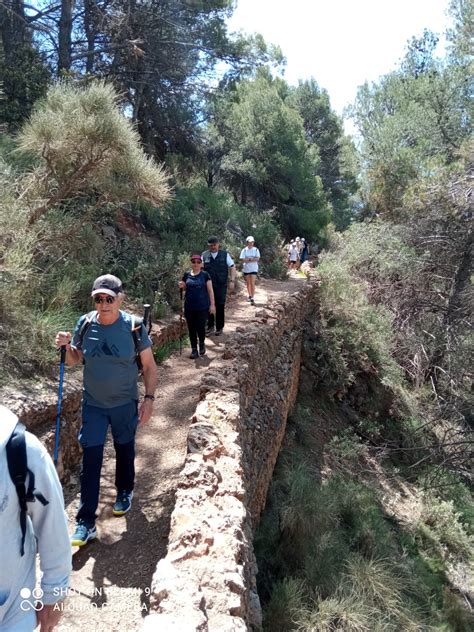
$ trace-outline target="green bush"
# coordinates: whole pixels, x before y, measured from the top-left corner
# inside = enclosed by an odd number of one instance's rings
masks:
[[[472,554],[472,544],[468,534],[469,494],[458,481],[452,489],[443,488],[448,500],[426,496],[419,523],[413,527],[386,516],[379,499],[377,486],[363,481],[352,466],[368,451],[354,431],[379,432],[381,426],[366,418],[342,432],[325,446],[327,458],[314,462],[315,415],[306,403],[297,405],[290,422],[287,445],[279,459],[270,488],[267,505],[256,534],[255,548],[259,570],[258,587],[264,610],[265,629],[286,631],[301,630],[375,630],[397,632],[401,630],[422,631],[432,629],[465,631],[469,629],[469,616],[447,588],[446,565],[457,560],[467,564]],[[406,419],[414,433],[423,433],[422,422],[417,419]],[[463,514],[449,498],[454,495],[464,510]],[[319,468],[324,462],[325,480],[321,481]],[[339,471],[333,467],[335,458],[341,465]],[[318,401],[318,415],[325,405]]]
[[[468,535],[468,531],[473,527],[464,524],[461,520],[462,516],[459,512],[455,511],[453,501],[449,501],[441,500],[435,496],[428,494],[424,500],[422,512],[418,526],[418,528],[429,549],[434,546],[442,558],[446,554],[456,554],[468,559],[473,557],[474,545],[474,539]]]
[[[264,614],[263,625],[263,629],[269,632],[285,632],[295,629],[295,621],[304,604],[304,587],[303,582],[297,579],[287,578],[275,585],[269,602]]]
[[[157,204],[167,201],[170,194],[168,178],[162,167],[146,156],[141,148],[138,132],[118,108],[119,97],[111,85],[97,80],[82,88],[70,83],[58,83],[49,88],[44,100],[37,103],[34,112],[19,134],[19,149],[36,157],[39,165],[24,178],[23,193],[31,208],[29,221],[33,223],[55,207],[63,205],[72,198],[88,196],[93,197],[95,207],[114,201],[118,202],[145,199]]]
[[[327,254],[322,257],[317,273],[321,283],[320,298],[320,317],[318,351],[324,357],[327,382],[337,390],[344,390],[354,383],[360,373],[375,373],[381,382],[393,388],[401,387],[402,377],[399,367],[391,355],[394,341],[390,313],[381,306],[373,305],[368,301],[366,284],[354,280],[347,265],[331,254]]]

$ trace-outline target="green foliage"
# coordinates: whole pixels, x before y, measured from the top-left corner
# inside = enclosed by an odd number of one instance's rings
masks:
[[[452,510],[463,527],[469,537],[474,536],[474,501],[470,489],[461,481],[460,477],[443,468],[430,466],[424,470],[418,481],[422,489],[426,491],[427,495],[435,493],[438,501],[444,501],[452,504]]]
[[[345,389],[354,382],[360,372],[375,372],[386,385],[396,386],[401,383],[401,374],[391,355],[393,344],[393,337],[390,314],[384,307],[371,304],[367,296],[367,285],[351,274],[350,259],[345,258],[345,251],[344,247],[333,254],[328,253],[320,257],[318,275],[321,281],[320,304],[321,330],[318,345],[325,358],[325,365],[323,369],[327,384],[332,384],[335,389]]]
[[[465,524],[461,521],[462,515],[454,509],[454,501],[450,500],[449,501],[441,500],[435,496],[431,495],[427,495],[424,501],[418,529],[422,536],[428,548],[435,547],[441,558],[445,556],[444,551],[467,558],[473,555],[474,545],[474,539],[468,535],[468,531],[472,530],[472,525]]]
[[[128,297],[135,303],[151,302],[154,318],[161,318],[170,308],[178,310],[180,301],[177,282],[189,265],[189,253],[204,251],[209,234],[220,234],[222,243],[237,261],[247,234],[254,235],[261,249],[263,270],[279,273],[279,247],[281,239],[271,214],[245,208],[235,204],[230,195],[198,184],[192,187],[178,189],[173,200],[159,208],[141,199],[127,211],[109,202],[106,206],[96,207],[90,197],[66,198],[61,206],[49,209],[42,220],[29,225],[30,209],[25,198],[18,198],[18,177],[22,177],[20,164],[9,165],[0,160],[0,180],[2,184],[0,199],[0,253],[4,267],[0,284],[3,326],[0,337],[3,370],[11,379],[24,372],[30,375],[37,371],[49,373],[54,363],[53,341],[55,324],[50,316],[57,309],[62,329],[71,330],[78,315],[91,309],[90,288],[93,279],[100,273],[111,272],[122,278]],[[22,313],[38,322],[38,333],[34,335],[34,347],[19,333],[25,325]],[[8,160],[16,155],[13,143],[7,142],[2,145]]]
[[[294,629],[294,624],[299,615],[304,603],[304,583],[300,580],[292,578],[287,578],[275,584],[270,600],[264,614],[263,629],[274,632],[283,632]]]
[[[339,630],[343,630],[349,632],[365,632],[376,629],[372,627],[374,623],[374,614],[373,610],[363,607],[366,605],[359,600],[355,596],[351,597],[341,595],[335,597],[317,601],[315,606],[303,610],[298,618],[296,630],[300,632],[316,631],[321,632],[335,632]]]
[[[338,434],[332,438],[328,444],[328,452],[333,459],[342,463],[355,463],[364,452],[364,447],[363,445],[355,433],[351,430],[346,431]]]
[[[179,340],[175,340],[165,344],[162,346],[157,348],[153,348],[153,353],[155,360],[158,364],[163,362],[171,356],[171,354],[180,349],[180,342]],[[181,342],[181,344],[185,347],[189,345],[189,341],[186,335]]]
[[[184,268],[179,267],[182,274],[189,265],[188,256],[193,252],[201,252],[206,249],[207,239],[210,235],[218,235],[221,241],[221,247],[227,249],[238,265],[239,256],[247,235],[252,234],[261,253],[261,269],[263,274],[280,277],[282,273],[282,265],[279,255],[279,248],[281,237],[272,214],[236,204],[228,193],[216,191],[200,184],[177,189],[174,199],[166,205],[161,213],[157,213],[154,208],[144,204],[140,205],[140,219],[147,227],[152,228],[159,234],[160,242],[167,252],[172,252],[175,262],[181,256],[185,258]],[[166,295],[170,292],[160,281],[160,290]],[[164,279],[165,275],[157,274],[154,279]],[[187,244],[187,250],[183,251],[183,244]]]
[[[329,221],[330,211],[324,195],[320,179],[314,175],[318,160],[317,151],[308,146],[305,138],[302,120],[296,110],[287,105],[281,95],[283,85],[270,79],[266,73],[259,73],[253,81],[242,81],[227,98],[218,103],[216,109],[216,126],[222,139],[216,137],[216,141],[221,147],[222,158],[220,166],[223,179],[233,190],[236,197],[243,205],[250,201],[259,208],[275,208],[278,222],[286,236],[303,233],[310,239],[315,238],[322,227]]]
[[[164,174],[141,153],[136,133],[118,110],[116,96],[111,87],[101,84],[91,84],[85,91],[67,84],[59,84],[50,90],[44,102],[40,104],[19,137],[19,145],[27,154],[26,163],[18,160],[11,142],[2,142],[2,153],[10,164],[0,159],[0,178],[3,184],[0,199],[0,253],[3,269],[0,298],[3,325],[1,335],[2,371],[9,376],[49,372],[52,365],[54,329],[71,329],[78,315],[90,309],[90,288],[92,280],[103,270],[122,274],[124,282],[134,283],[136,292],[142,300],[152,281],[146,259],[152,249],[146,240],[105,239],[101,229],[114,215],[109,199],[131,194],[163,200],[168,196],[168,188]],[[168,275],[175,266],[164,257]],[[33,163],[33,171],[25,175],[20,171]],[[24,330],[32,331],[32,336],[21,335]]]
[[[34,209],[29,222],[34,222],[51,208],[63,203],[69,198],[81,196],[92,196],[96,207],[115,199],[115,201],[145,199],[159,205],[169,197],[169,188],[164,171],[142,152],[137,132],[118,109],[118,96],[111,85],[101,82],[95,82],[82,89],[67,83],[59,83],[49,89],[45,99],[36,108],[28,123],[24,126],[19,136],[19,149],[35,156],[41,164],[25,179],[24,192]]]
[[[453,22],[452,28],[448,30],[447,34],[448,46],[451,61],[465,68],[467,73],[472,65],[472,26],[474,19],[474,8],[472,4],[469,0],[450,0],[449,12]]]
[[[422,177],[438,172],[443,166],[452,164],[460,158],[462,145],[470,138],[470,107],[465,65],[459,63],[443,64],[433,58],[434,35],[426,30],[423,37],[412,41],[400,69],[387,75],[377,84],[362,86],[350,113],[362,137],[362,163],[364,167],[364,197],[370,211],[391,218],[397,217],[401,201],[410,184]]]
[[[349,226],[351,215],[351,196],[357,191],[355,149],[351,139],[344,137],[342,122],[330,106],[329,96],[325,90],[320,89],[315,79],[299,83],[298,87],[292,90],[288,101],[299,113],[303,121],[306,138],[309,144],[316,149],[319,158],[316,173],[321,178],[322,184],[333,209],[334,222],[337,228],[341,230]]]
[[[50,69],[42,56],[32,46],[25,42],[19,46],[17,42],[5,57],[5,46],[0,48],[0,124],[6,124],[12,132],[16,132],[21,124],[28,118],[36,101],[45,95],[50,79]],[[6,10],[0,6],[0,13]]]
[[[448,560],[467,560],[472,553],[472,545],[452,503],[426,496],[419,524],[411,526],[387,518],[380,504],[377,487],[355,477],[333,473],[326,468],[326,480],[322,482],[314,457],[312,429],[312,416],[309,410],[299,408],[294,419],[295,425],[294,442],[289,444],[278,461],[266,508],[256,535],[255,547],[259,569],[258,585],[264,608],[264,630],[361,630],[365,632],[434,629],[468,631],[470,617],[446,587],[446,564]],[[360,442],[343,431],[341,438],[328,443],[327,450],[331,455],[350,460],[359,456]]]

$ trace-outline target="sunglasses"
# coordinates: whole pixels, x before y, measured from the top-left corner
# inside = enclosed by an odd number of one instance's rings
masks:
[[[97,304],[107,303],[108,304],[113,304],[115,300],[115,297],[109,296],[105,297],[95,296],[94,298],[94,302]]]
[[[194,263],[200,263],[203,261],[199,258],[200,259],[196,258],[191,258],[191,262]]]

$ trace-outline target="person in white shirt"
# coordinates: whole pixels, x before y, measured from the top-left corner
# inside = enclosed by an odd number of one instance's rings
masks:
[[[253,236],[248,236],[246,239],[246,247],[241,250],[240,258],[243,262],[243,271],[248,293],[248,301],[254,306],[255,281],[258,271],[260,256],[259,249],[254,245],[255,241]]]
[[[235,292],[235,280],[236,272],[234,262],[232,258],[226,250],[220,249],[219,239],[215,236],[208,237],[208,249],[202,253],[203,269],[208,272],[211,278],[215,301],[215,315],[210,312],[207,323],[207,335],[215,334],[217,336],[222,335],[225,322],[225,307],[227,292],[228,280],[230,276],[229,288],[231,292]]]
[[[299,254],[297,245],[296,245],[295,241],[290,242],[289,252],[288,250],[289,258],[289,268],[292,269],[296,268],[298,258]]]
[[[18,425],[18,416],[0,404],[0,632],[32,632],[39,624],[41,632],[50,632],[56,627],[62,612],[61,603],[68,593],[72,559],[62,489],[52,460],[44,447],[36,437]],[[27,471],[25,482],[18,486],[26,496],[26,507],[22,509],[18,492],[11,478],[10,470],[13,460]],[[26,462],[19,460],[19,450],[14,450],[18,458],[9,460],[8,453],[11,437],[16,443],[23,434],[21,452],[26,458]],[[37,552],[39,554],[40,568],[42,574],[40,587],[36,587],[37,572],[36,565]]]

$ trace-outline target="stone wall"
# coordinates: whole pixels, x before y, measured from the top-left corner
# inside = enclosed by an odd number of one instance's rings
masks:
[[[11,387],[2,389],[1,403],[14,412],[25,425],[27,429],[38,437],[46,447],[52,457],[54,454],[55,442],[56,420],[58,408],[58,382],[50,380],[43,380],[33,384],[23,383],[21,392]],[[81,422],[80,417],[80,410],[82,387],[81,370],[76,368],[66,368],[63,384],[63,394],[61,406],[59,443],[59,455],[57,467],[58,475],[63,483],[68,482],[71,474],[76,468],[81,456],[81,450],[77,437]]]
[[[200,402],[194,414],[188,437],[188,452],[177,490],[175,508],[172,515],[167,556],[159,562],[153,579],[151,605],[153,612],[145,619],[143,630],[228,632],[242,630],[258,630],[261,626],[261,611],[256,588],[257,569],[252,544],[254,530],[265,504],[268,488],[284,434],[287,416],[296,399],[299,378],[302,339],[307,319],[315,315],[318,286],[310,280],[299,291],[256,312],[256,321],[239,330],[227,345],[221,361],[210,368],[203,377]]]

